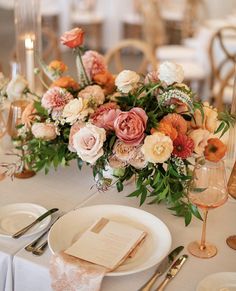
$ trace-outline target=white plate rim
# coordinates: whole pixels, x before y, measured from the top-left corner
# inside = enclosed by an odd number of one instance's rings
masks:
[[[7,204],[3,206],[0,207],[0,220],[1,218],[1,214],[2,210],[4,210],[8,208],[17,209],[17,208],[21,209],[26,208],[31,209],[32,213],[33,211],[34,213],[33,209],[37,209],[38,211],[38,213],[35,212],[38,216],[35,216],[36,219],[38,217],[47,211],[49,210],[47,209],[41,205],[33,203],[27,203],[21,202],[19,203],[15,203]],[[28,237],[36,234],[42,231],[46,228],[47,228],[51,221],[51,215],[50,215],[37,224],[31,229],[22,236],[23,238]],[[1,226],[0,229],[0,237],[5,238],[12,238],[12,234],[1,233]]]
[[[227,276],[227,280],[232,276],[234,275],[235,277],[234,281],[235,285],[235,289],[236,287],[236,272],[219,272],[211,274],[210,274],[203,278],[198,284],[196,288],[196,291],[199,291],[206,290],[201,288],[205,288],[207,287],[203,285],[209,284],[208,283],[210,279],[210,282],[214,282],[214,280],[219,279],[220,279],[221,276]],[[212,291],[216,289],[214,289],[209,289],[209,291]],[[214,288],[214,285],[213,286]]]
[[[73,210],[69,212],[59,219],[52,227],[49,232],[48,239],[49,248],[53,255],[54,253],[55,255],[52,244],[52,239],[53,233],[57,226],[61,223],[62,219],[65,219],[65,216],[69,215],[73,212],[74,213],[77,211],[81,211],[92,210],[98,208],[106,208],[114,210],[115,208],[121,210],[125,208],[126,210],[132,209],[132,211],[136,211],[140,214],[143,213],[147,215],[158,222],[163,228],[165,232],[165,234],[168,238],[168,242],[167,240],[166,245],[167,246],[165,252],[160,256],[159,260],[153,263],[148,266],[142,268],[138,268],[134,270],[126,271],[117,271],[111,272],[106,274],[106,276],[121,276],[133,274],[144,271],[160,263],[170,251],[172,243],[172,239],[171,234],[168,228],[164,222],[160,219],[154,215],[148,212],[138,208],[123,205],[113,204],[97,204],[99,205],[84,206]],[[123,217],[128,217],[124,215],[123,215]]]

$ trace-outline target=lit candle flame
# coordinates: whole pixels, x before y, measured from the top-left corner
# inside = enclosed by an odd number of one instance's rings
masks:
[[[26,38],[25,39],[25,48],[28,49],[33,49],[34,48],[34,44],[33,40],[29,37],[28,37]]]

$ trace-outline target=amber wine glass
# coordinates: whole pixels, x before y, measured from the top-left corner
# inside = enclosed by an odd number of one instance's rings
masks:
[[[192,183],[189,189],[189,197],[190,201],[203,211],[203,223],[201,240],[200,242],[196,241],[192,242],[188,245],[188,251],[193,255],[200,258],[210,258],[216,255],[218,249],[212,244],[206,242],[206,227],[208,212],[211,208],[212,209],[216,208],[222,205],[227,201],[228,195],[226,185],[226,179],[224,162],[222,161],[215,163],[206,161],[205,163],[199,164],[196,165],[194,170]]]

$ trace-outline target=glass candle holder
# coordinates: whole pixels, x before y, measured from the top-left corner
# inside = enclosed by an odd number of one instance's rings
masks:
[[[228,180],[233,169],[235,161],[236,161],[236,124],[235,126],[230,128],[228,135],[227,151],[225,163],[226,164],[226,168],[227,180]],[[235,76],[234,80],[233,93],[231,107],[231,114],[236,115],[236,64],[235,66]]]
[[[37,89],[35,85],[35,80],[34,69],[37,62],[36,57],[41,55],[41,21],[40,4],[40,0],[15,0],[15,21],[16,43],[16,55],[17,61],[19,65],[19,73],[24,76],[25,76],[29,83],[29,87],[32,92]]]

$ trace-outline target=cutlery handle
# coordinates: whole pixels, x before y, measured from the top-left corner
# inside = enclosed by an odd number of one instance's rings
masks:
[[[36,224],[39,222],[36,220],[24,228],[12,235],[13,236],[11,237],[16,239],[20,237],[31,228]]]
[[[151,278],[137,291],[147,291],[151,290],[152,285],[153,286],[157,279],[161,274],[160,272],[155,272]]]
[[[45,236],[46,232],[47,234],[48,232],[50,229],[50,228],[48,229],[44,232],[37,238],[32,242],[25,247],[25,250],[29,252],[32,252],[33,251],[35,247],[41,239],[41,238]]]
[[[47,240],[41,244],[38,248],[34,249],[32,253],[35,255],[40,256],[43,254],[48,244],[48,241]]]
[[[169,283],[170,279],[169,277],[166,277],[162,282],[157,288],[156,291],[163,291],[168,283]]]

